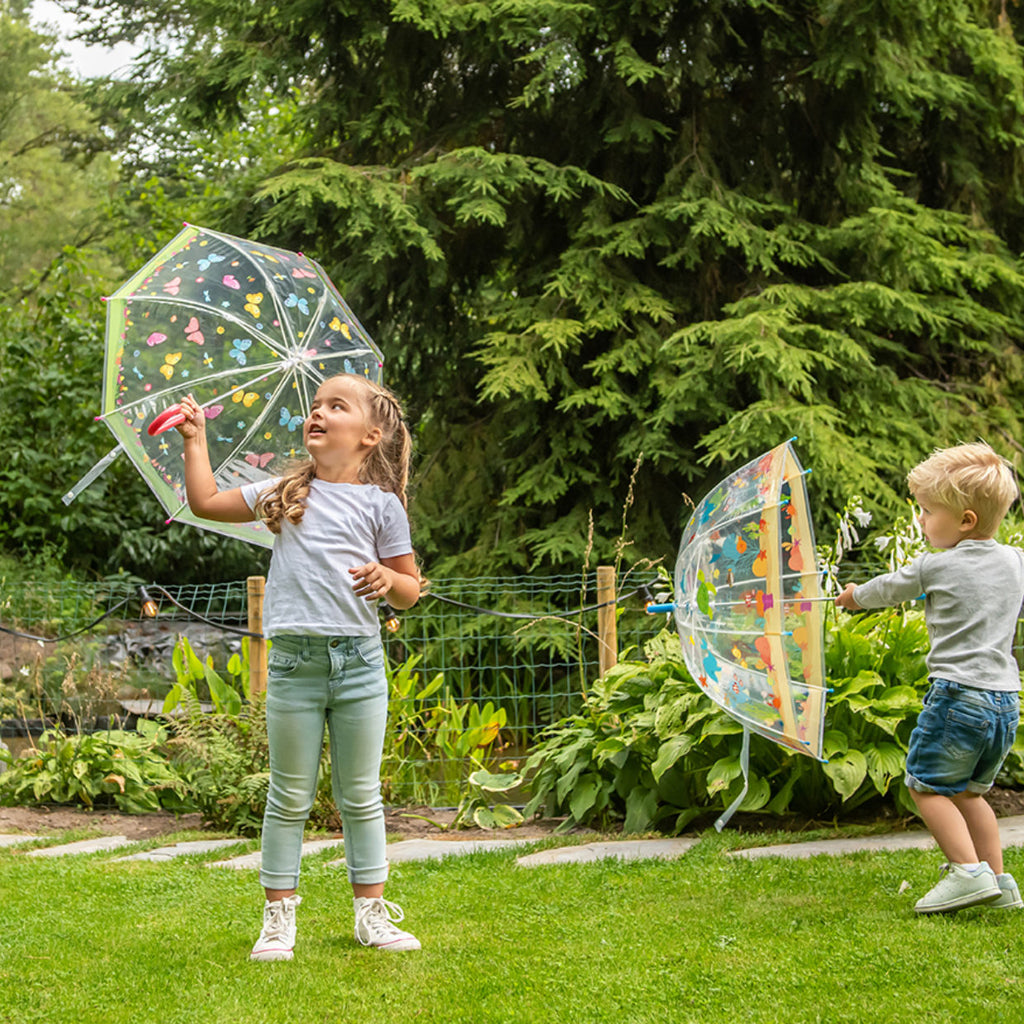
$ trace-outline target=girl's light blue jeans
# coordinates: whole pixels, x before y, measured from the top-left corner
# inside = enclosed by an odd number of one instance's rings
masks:
[[[263,824],[260,881],[265,888],[286,890],[298,887],[304,826],[315,799],[325,726],[329,734],[333,795],[342,820],[349,881],[360,884],[377,884],[387,879],[386,838],[379,777],[388,701],[382,644],[378,636],[320,636],[274,635],[269,655],[266,714],[270,757],[270,783]]]

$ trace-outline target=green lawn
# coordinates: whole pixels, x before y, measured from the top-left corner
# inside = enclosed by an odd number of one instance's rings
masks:
[[[408,927],[424,942],[421,953],[384,954],[358,947],[352,939],[350,893],[342,873],[322,857],[304,864],[298,950],[292,963],[252,964],[246,954],[258,931],[262,897],[254,872],[206,868],[201,858],[165,863],[111,863],[109,855],[43,861],[0,850],[0,1023],[119,1024],[378,1022],[502,1022],[858,1022],[1020,1022],[1024,1015],[1024,915],[975,909],[950,918],[917,919],[910,907],[937,877],[938,855],[916,851],[801,860],[728,860],[722,851],[739,837],[708,835],[701,845],[676,862],[607,862],[527,869],[516,867],[513,853],[496,852],[431,863],[395,865],[387,895],[405,907]],[[1007,867],[1024,877],[1024,852],[1011,850]]]

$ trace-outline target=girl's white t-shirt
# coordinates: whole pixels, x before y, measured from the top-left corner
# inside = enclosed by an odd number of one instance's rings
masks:
[[[264,606],[264,633],[268,636],[291,634],[324,636],[343,635],[360,636],[379,635],[378,601],[356,597],[349,569],[373,561],[413,553],[408,518],[398,496],[371,484],[331,483],[313,479],[302,521],[296,526],[285,520],[273,546]],[[244,484],[240,492],[251,509],[255,507],[260,494],[274,487],[276,480]]]

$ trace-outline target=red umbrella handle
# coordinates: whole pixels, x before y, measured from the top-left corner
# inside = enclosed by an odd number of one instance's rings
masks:
[[[184,422],[186,418],[182,412],[180,404],[174,404],[155,417],[147,428],[147,433],[151,436],[155,436]]]

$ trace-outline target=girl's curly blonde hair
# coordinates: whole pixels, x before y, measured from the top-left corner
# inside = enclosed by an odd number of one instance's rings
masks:
[[[367,392],[366,402],[369,426],[381,429],[381,438],[360,466],[359,477],[362,482],[376,485],[395,494],[407,509],[406,491],[411,457],[411,437],[405,423],[402,408],[396,396],[387,388],[361,376],[343,374],[338,376],[359,383]],[[260,495],[254,511],[275,535],[280,533],[283,521],[298,524],[303,517],[310,488],[316,472],[315,460],[309,458],[280,477],[275,487]]]

